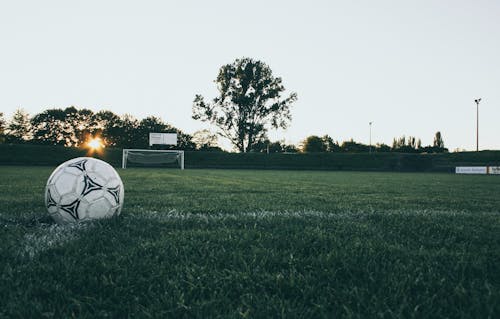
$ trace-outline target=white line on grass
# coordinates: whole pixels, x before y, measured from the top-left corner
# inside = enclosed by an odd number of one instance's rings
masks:
[[[40,224],[40,227],[33,233],[29,233],[25,234],[22,243],[20,250],[20,256],[25,257],[34,258],[39,254],[51,248],[60,247],[69,242],[79,238],[82,230],[90,229],[92,223],[75,223],[73,224],[62,225],[54,224]]]
[[[463,216],[471,213],[464,211],[427,210],[420,209],[392,210],[385,210],[381,211],[373,210],[367,210],[353,211],[347,210],[332,212],[310,211],[258,211],[248,212],[226,213],[209,212],[205,213],[194,213],[184,212],[173,209],[162,211],[151,211],[140,208],[136,208],[135,212],[127,215],[133,218],[143,219],[168,220],[195,220],[212,221],[234,219],[244,218],[251,219],[263,219],[280,217],[283,218],[309,218],[332,219],[358,219],[376,215],[409,217],[422,216]]]

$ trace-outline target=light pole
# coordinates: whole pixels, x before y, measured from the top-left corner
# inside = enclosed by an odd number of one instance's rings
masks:
[[[481,98],[479,98],[474,100],[476,104],[476,139],[476,152],[480,151],[479,150],[478,144],[479,138],[478,140],[479,124],[479,104],[481,100]]]
[[[370,131],[369,138],[369,153],[371,153],[372,149],[371,151],[372,146],[371,139],[371,133],[372,123],[374,122],[369,122],[369,126],[370,128],[369,133]]]

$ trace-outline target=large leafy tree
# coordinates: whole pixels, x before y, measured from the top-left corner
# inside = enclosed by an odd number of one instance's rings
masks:
[[[89,134],[96,130],[96,123],[94,119],[94,115],[92,111],[87,109],[82,109],[78,110],[76,107],[72,106],[64,109],[56,108],[46,110],[34,116],[31,121],[34,142],[42,144],[61,145],[71,147],[81,146],[85,141]]]
[[[84,109],[77,109],[72,106],[65,109],[64,111],[66,115],[65,126],[66,131],[69,133],[70,141],[65,146],[80,146],[85,143],[89,136],[94,135],[97,130],[97,122],[94,114],[92,110],[83,108]]]
[[[14,143],[25,142],[31,139],[32,137],[30,118],[29,114],[23,109],[17,109],[13,115],[12,119],[8,125],[6,130],[7,136],[7,140]]]
[[[96,123],[96,127],[94,131],[94,134],[98,135],[105,140],[106,145],[113,147],[117,145],[118,140],[117,136],[119,133],[119,128],[121,124],[120,117],[114,113],[108,110],[102,110],[94,114],[93,119]]]
[[[94,135],[97,135],[104,139],[107,146],[116,147],[135,147],[140,144],[137,137],[141,134],[138,132],[139,126],[139,121],[133,116],[129,114],[126,114],[119,116],[112,112],[107,110],[96,112],[92,118],[95,123]]]
[[[137,144],[137,137],[138,133],[139,121],[133,116],[129,114],[125,114],[120,117],[120,119],[116,125],[109,130],[109,135],[113,136],[117,146],[126,148],[131,147],[135,147]]]
[[[49,109],[37,114],[32,118],[31,123],[33,130],[33,138],[36,143],[55,145],[64,145],[71,146],[72,137],[66,124],[66,114],[64,110],[57,108],[53,109]]]
[[[217,127],[220,135],[230,140],[233,145],[241,152],[251,151],[253,147],[266,137],[266,133],[269,128],[286,128],[291,120],[290,106],[298,99],[296,93],[292,93],[286,97],[281,96],[285,90],[282,79],[274,76],[270,67],[263,62],[249,58],[242,58],[221,67],[216,80],[219,95],[210,102],[206,102],[203,96],[196,95],[193,104],[193,119],[209,122]]]

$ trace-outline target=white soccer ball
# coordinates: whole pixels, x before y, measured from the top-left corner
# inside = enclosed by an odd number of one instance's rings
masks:
[[[56,168],[50,176],[45,189],[45,203],[50,215],[57,223],[61,224],[78,221],[83,221],[103,218],[107,218],[120,214],[123,205],[124,197],[124,189],[122,181],[115,169],[107,163],[98,159],[87,157],[80,157],[65,162]]]

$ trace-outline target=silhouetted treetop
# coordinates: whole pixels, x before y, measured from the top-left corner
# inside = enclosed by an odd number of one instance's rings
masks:
[[[249,58],[242,58],[221,67],[215,81],[220,95],[216,97],[210,102],[206,102],[203,96],[197,94],[193,102],[192,115],[193,119],[209,122],[217,127],[221,136],[226,137],[240,152],[251,151],[254,145],[266,139],[266,133],[269,127],[276,128],[286,128],[291,120],[290,106],[298,99],[295,92],[286,97],[281,97],[285,89],[282,83],[282,78],[274,76],[269,66],[263,62]]]

